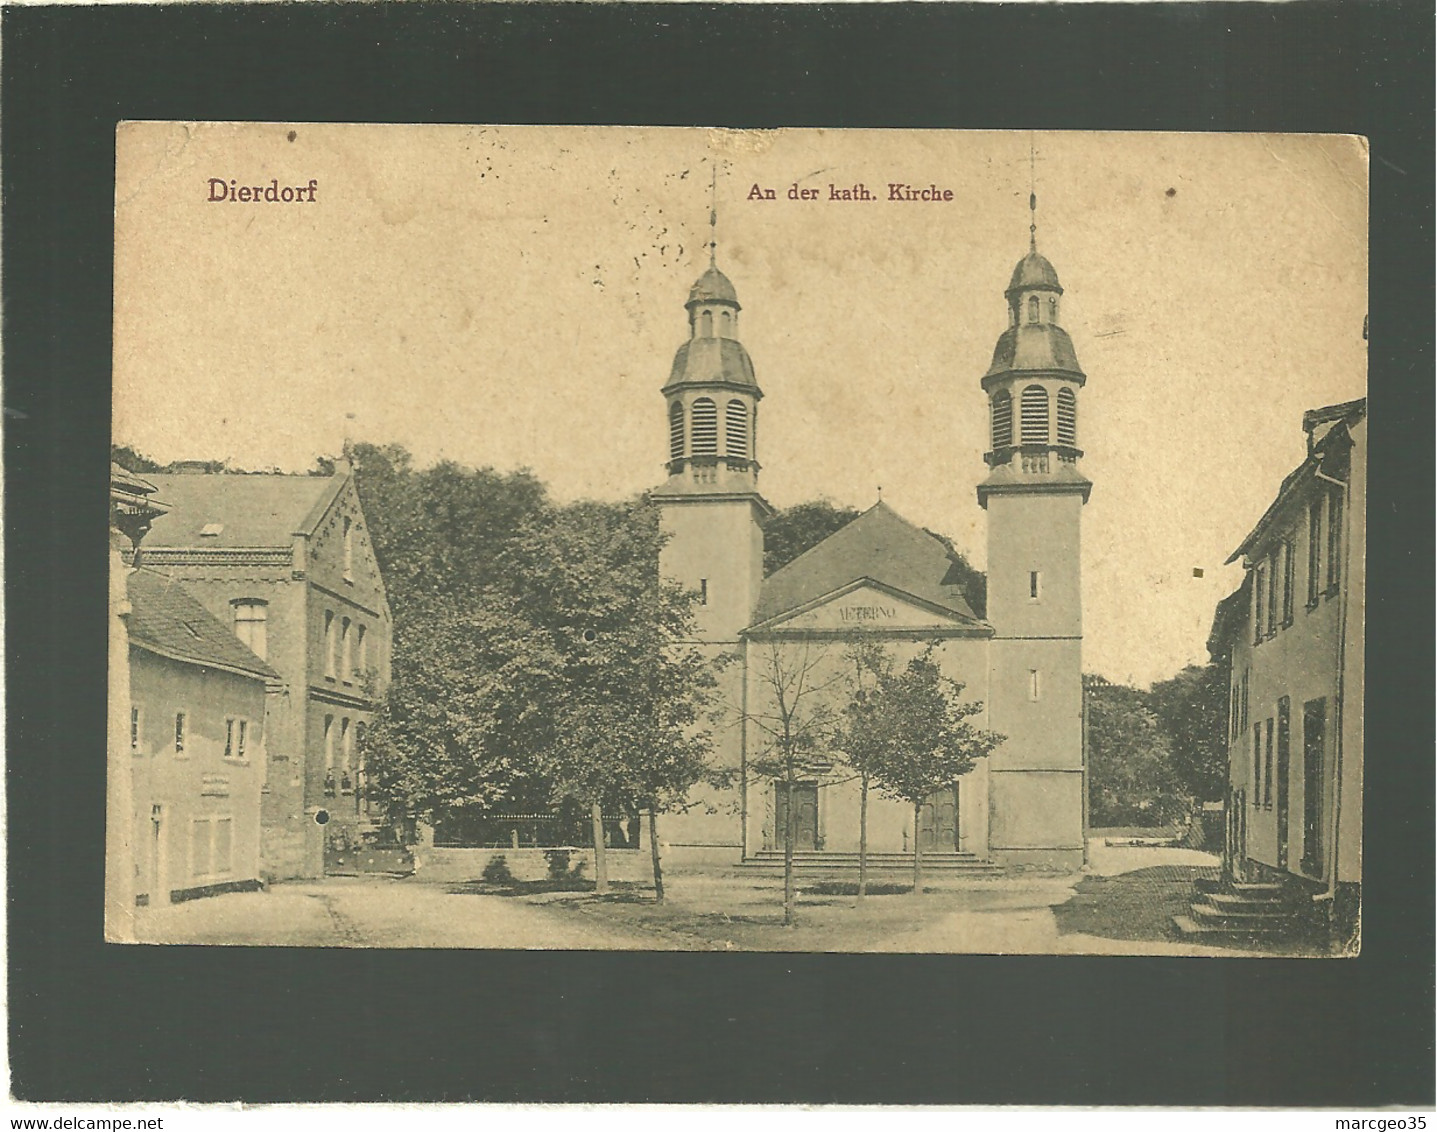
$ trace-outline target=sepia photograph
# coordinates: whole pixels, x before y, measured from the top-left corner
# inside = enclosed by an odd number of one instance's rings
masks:
[[[105,939],[139,945],[1352,958],[1361,953],[1368,282],[1368,143],[1350,135],[259,123],[123,121],[116,130]]]

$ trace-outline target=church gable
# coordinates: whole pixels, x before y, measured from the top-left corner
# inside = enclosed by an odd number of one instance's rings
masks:
[[[963,595],[962,578],[947,547],[932,535],[904,519],[881,502],[764,580],[752,627],[765,627],[822,603],[862,583],[879,588],[941,618],[945,625],[987,626],[974,613]],[[885,613],[874,613],[874,619],[886,619]]]
[[[749,628],[749,635],[783,634],[842,636],[858,633],[881,635],[988,636],[992,631],[984,622],[864,577],[827,595]]]

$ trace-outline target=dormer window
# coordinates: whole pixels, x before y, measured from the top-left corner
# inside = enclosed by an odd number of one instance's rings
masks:
[[[224,528],[224,524],[220,522],[211,522],[204,525],[199,532],[201,538],[217,538],[222,532]]]

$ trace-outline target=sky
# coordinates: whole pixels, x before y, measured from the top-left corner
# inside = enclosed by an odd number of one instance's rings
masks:
[[[712,199],[718,263],[739,292],[740,332],[764,392],[757,439],[761,492],[778,508],[817,498],[862,509],[880,497],[912,522],[946,533],[978,568],[985,563],[985,516],[974,495],[987,445],[987,404],[979,383],[1006,322],[1003,288],[1028,245],[1030,187],[1037,193],[1037,242],[1065,286],[1061,319],[1089,381],[1080,396],[1081,468],[1095,486],[1083,516],[1084,669],[1140,686],[1202,661],[1214,606],[1241,578],[1226,561],[1304,454],[1303,410],[1366,395],[1367,151],[1361,138],[1315,135],[1150,134],[124,123],[117,135],[114,438],[160,460],[229,458],[238,466],[301,471],[348,439],[404,444],[419,462],[533,469],[558,500],[627,498],[663,482],[667,437],[662,386],[686,333],[686,293],[707,264]],[[317,186],[311,203],[210,201],[211,184]],[[888,201],[890,182],[953,191],[949,201]],[[861,184],[875,200],[829,200],[831,191]],[[818,189],[818,200],[790,200],[789,189]]]

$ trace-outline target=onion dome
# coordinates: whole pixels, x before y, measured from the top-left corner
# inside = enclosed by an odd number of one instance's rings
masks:
[[[1079,365],[1071,338],[1061,327],[1053,323],[1024,323],[1009,328],[999,337],[990,367],[983,380],[987,390],[990,380],[1006,374],[1019,373],[1048,374],[1076,379],[1081,386],[1085,381],[1085,376]]]
[[[1051,290],[1061,294],[1063,289],[1059,282],[1058,275],[1050,262],[1035,250],[1031,250],[1016,266],[1005,294],[1010,296],[1016,292],[1026,290]]]
[[[691,307],[697,304],[709,302],[723,303],[741,310],[735,289],[729,279],[715,266],[711,265],[695,283],[691,289],[686,306]]]
[[[665,391],[681,385],[742,385],[758,390],[753,364],[744,346],[737,339],[717,337],[695,337],[682,344],[676,354]]]

